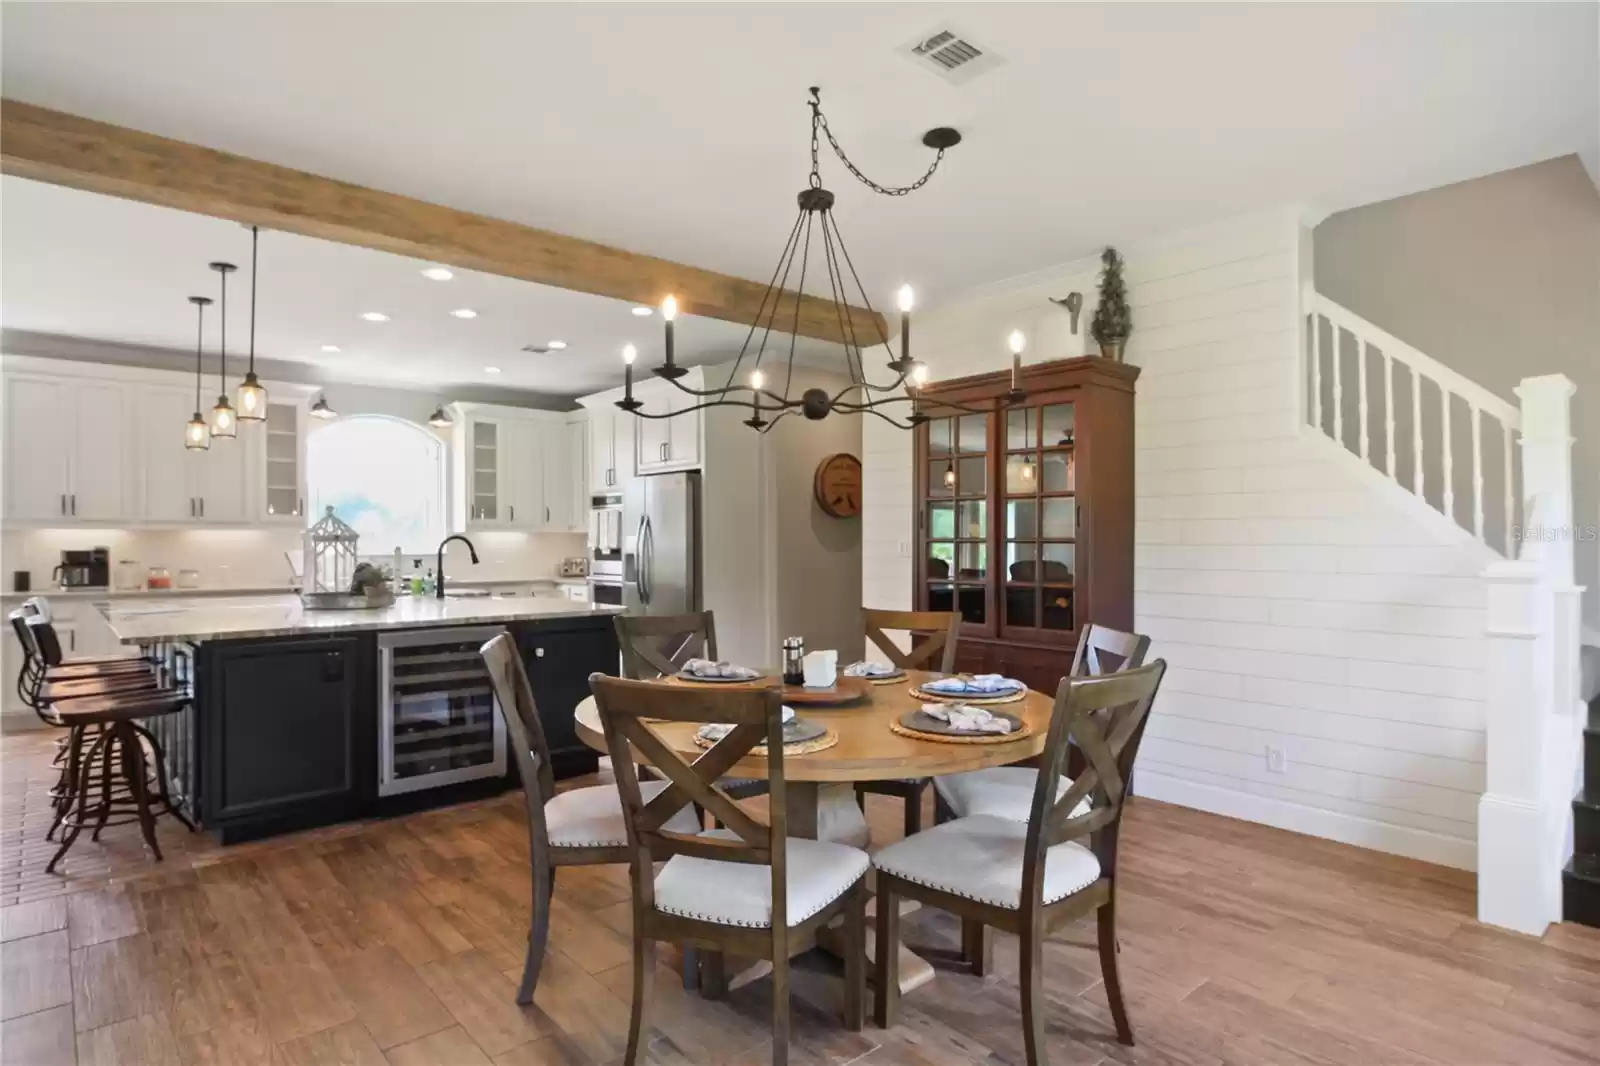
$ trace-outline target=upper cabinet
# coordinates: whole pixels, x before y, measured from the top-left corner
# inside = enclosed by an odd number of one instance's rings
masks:
[[[580,478],[582,455],[572,456],[566,415],[527,409],[464,403],[451,406],[454,423],[452,434],[453,466],[452,527],[463,530],[518,530],[526,532],[569,532],[579,528],[580,518],[574,512],[573,484]]]
[[[568,414],[565,426],[569,480],[569,519],[567,530],[573,532],[586,532],[590,498],[590,478],[592,474],[592,465],[589,455],[589,420],[586,412],[580,411]]]
[[[129,387],[122,383],[8,373],[5,377],[5,519],[8,523],[41,524],[126,522],[136,517],[131,464],[132,423]]]
[[[266,423],[241,424],[237,438],[213,441],[206,450],[186,449],[184,430],[196,407],[193,386],[184,376],[157,371],[79,363],[54,365],[42,360],[8,357],[3,375],[5,476],[3,517],[6,525],[243,526],[264,522],[303,522],[305,488],[305,407],[296,400],[271,402]],[[207,414],[214,395],[202,395],[202,415]]]
[[[635,388],[635,398],[644,404],[642,410],[651,414],[672,412],[671,417],[657,418],[621,415],[635,423],[635,467],[639,475],[700,468],[702,451],[703,411],[688,411],[700,402],[700,398],[683,392],[667,381],[657,379],[645,382]],[[692,367],[679,381],[685,387],[700,390],[704,389],[703,371]]]
[[[635,419],[606,401],[589,408],[588,431],[589,492],[597,494],[619,494],[628,480],[634,476],[634,445]]]

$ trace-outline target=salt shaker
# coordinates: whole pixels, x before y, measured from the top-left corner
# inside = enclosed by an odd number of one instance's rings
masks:
[[[805,655],[804,638],[799,636],[792,636],[784,639],[782,643],[782,664],[783,680],[786,685],[802,685],[804,681],[803,662]]]

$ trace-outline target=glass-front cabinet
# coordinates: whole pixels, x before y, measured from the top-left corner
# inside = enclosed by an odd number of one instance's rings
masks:
[[[959,611],[963,621],[959,660],[963,669],[1008,671],[1051,690],[1063,672],[1081,626],[1088,621],[1132,629],[1133,489],[1133,387],[1137,368],[1088,357],[1026,367],[1022,384],[1028,399],[1008,408],[1009,372],[931,384],[924,392],[928,421],[916,432],[917,556],[915,577],[918,609]]]

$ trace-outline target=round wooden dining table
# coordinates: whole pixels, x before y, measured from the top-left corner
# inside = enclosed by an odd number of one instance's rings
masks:
[[[909,670],[906,677],[890,683],[868,685],[865,697],[841,706],[792,705],[800,717],[825,725],[839,737],[833,746],[803,754],[786,754],[784,764],[787,822],[790,836],[834,841],[866,849],[872,844],[870,829],[856,799],[853,786],[859,782],[925,778],[1010,764],[1039,755],[1043,751],[1053,705],[1052,696],[1029,690],[1022,700],[991,707],[1018,716],[1028,728],[1023,737],[996,743],[952,743],[917,739],[891,731],[891,723],[924,703],[910,691],[914,685],[941,675]],[[608,750],[593,696],[580,702],[575,711],[576,732],[585,744],[602,752]],[[694,724],[660,722],[651,727],[670,747],[692,759],[705,752],[694,740]],[[903,993],[933,978],[932,966],[902,946],[899,974]],[[728,777],[765,779],[768,767],[764,757],[748,757],[729,768]],[[775,684],[776,678],[767,678],[751,684]]]

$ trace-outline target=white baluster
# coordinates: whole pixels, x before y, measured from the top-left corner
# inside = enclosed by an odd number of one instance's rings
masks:
[[[1473,458],[1472,468],[1473,474],[1474,533],[1481,542],[1484,538],[1483,529],[1484,519],[1483,483],[1481,445],[1481,414],[1475,406],[1469,404],[1469,412],[1471,419]]]
[[[1423,438],[1421,416],[1421,390],[1422,376],[1413,363],[1411,367],[1412,386],[1411,397],[1412,402],[1413,436],[1413,493],[1420,498],[1424,497],[1423,467]]]
[[[1451,406],[1452,394],[1441,385],[1442,437],[1442,465],[1443,481],[1442,512],[1454,522],[1453,469],[1453,443],[1451,433]]]
[[[1345,446],[1343,431],[1343,391],[1341,357],[1342,341],[1340,327],[1338,321],[1330,317],[1331,364],[1333,377],[1334,431],[1333,435],[1341,447]]]
[[[1320,316],[1314,309],[1310,315],[1311,342],[1310,367],[1312,423],[1319,433],[1323,432],[1323,416],[1320,360],[1321,356],[1320,333]]]
[[[1367,344],[1357,335],[1356,346],[1358,365],[1358,413],[1360,421],[1359,434],[1359,453],[1364,460],[1369,458],[1369,424],[1367,370]]]
[[[1384,356],[1385,415],[1386,469],[1391,478],[1396,478],[1394,397],[1393,380],[1393,358],[1385,351]]]
[[[1513,538],[1513,528],[1515,520],[1513,453],[1512,439],[1514,432],[1513,427],[1501,421],[1503,446],[1502,458],[1503,462],[1503,500],[1505,515],[1504,553],[1508,559],[1516,557],[1515,544]]]

